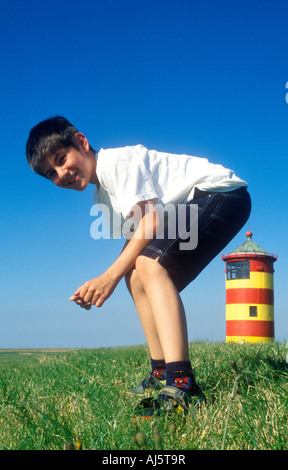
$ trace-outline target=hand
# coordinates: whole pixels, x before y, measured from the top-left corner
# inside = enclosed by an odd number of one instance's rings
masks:
[[[106,272],[100,276],[88,281],[83,285],[78,288],[75,293],[71,296],[69,300],[74,301],[83,308],[89,310],[93,304],[98,307],[101,307],[106,300],[110,297],[119,281],[112,279],[108,272]]]

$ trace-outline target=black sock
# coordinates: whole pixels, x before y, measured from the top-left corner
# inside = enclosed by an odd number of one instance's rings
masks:
[[[166,364],[164,359],[156,360],[151,358],[151,372],[154,377],[159,380],[165,380],[166,376]]]
[[[179,361],[166,364],[166,385],[172,385],[177,387],[183,391],[188,393],[192,395],[196,393],[198,387],[196,383],[193,371],[191,365],[191,361]]]

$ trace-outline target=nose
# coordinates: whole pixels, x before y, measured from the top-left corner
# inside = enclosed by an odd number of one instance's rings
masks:
[[[56,169],[58,170],[56,170],[59,182],[59,184],[66,185],[68,181],[69,174],[68,170],[62,167],[58,168]]]

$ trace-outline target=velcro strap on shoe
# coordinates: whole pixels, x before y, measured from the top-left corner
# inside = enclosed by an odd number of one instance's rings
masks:
[[[172,399],[178,404],[182,407],[187,410],[189,410],[189,407],[186,400],[186,393],[180,390],[180,389],[173,386],[165,385],[162,389],[159,394],[159,398],[161,399],[161,396],[164,400],[166,397]]]

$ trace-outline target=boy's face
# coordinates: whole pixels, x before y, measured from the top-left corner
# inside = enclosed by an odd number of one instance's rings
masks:
[[[60,149],[54,154],[47,156],[41,166],[41,168],[45,175],[57,186],[68,189],[73,189],[79,191],[83,191],[89,183],[97,184],[96,169],[96,162],[93,154],[89,149],[89,144],[86,138],[83,134],[77,133],[75,137],[79,146],[79,150],[73,147],[62,149]]]

